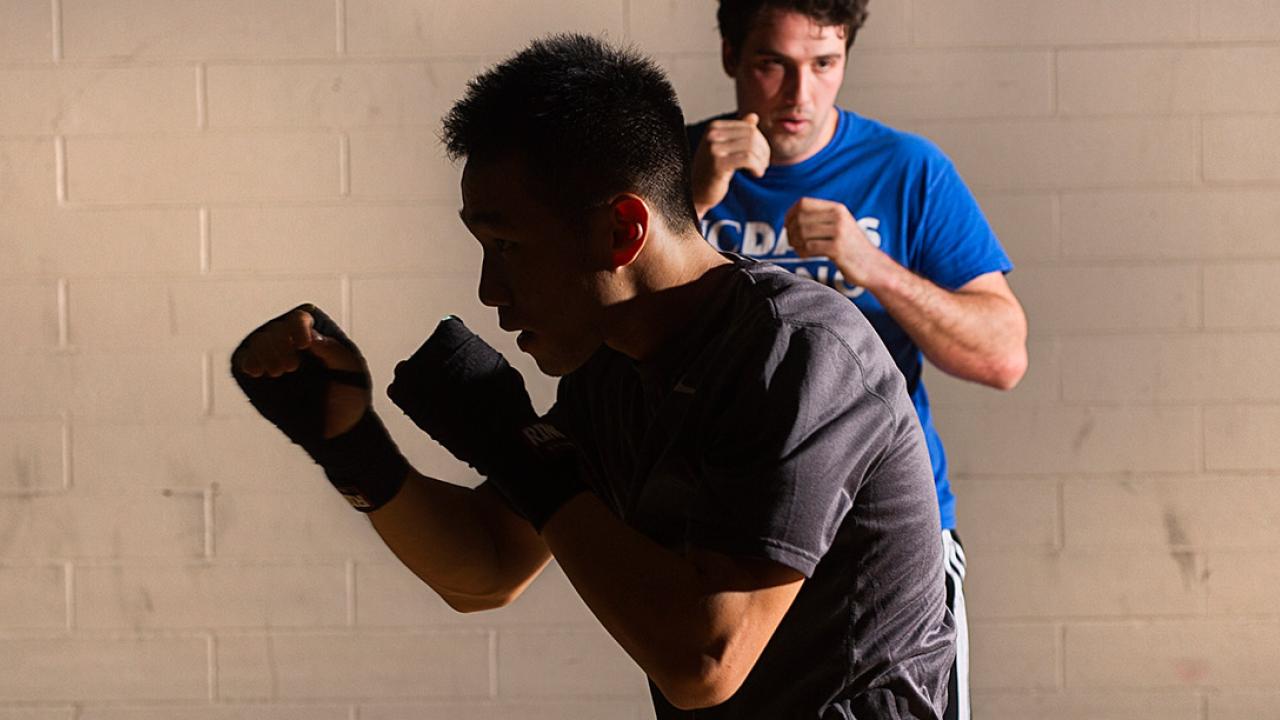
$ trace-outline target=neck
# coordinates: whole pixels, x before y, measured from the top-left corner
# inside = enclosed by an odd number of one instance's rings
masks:
[[[840,109],[834,105],[829,111],[822,125],[818,130],[818,136],[814,143],[801,154],[783,159],[779,158],[771,160],[771,164],[781,166],[795,165],[805,161],[815,156],[828,146],[833,139],[838,125]]]
[[[612,305],[606,321],[609,328],[617,328],[616,332],[606,333],[605,342],[611,348],[638,361],[645,361],[656,355],[694,319],[717,284],[717,269],[729,265],[729,261],[712,248],[694,229],[687,234],[663,238],[661,242],[649,244],[642,255],[643,265],[639,260],[629,270],[631,286],[627,299]]]

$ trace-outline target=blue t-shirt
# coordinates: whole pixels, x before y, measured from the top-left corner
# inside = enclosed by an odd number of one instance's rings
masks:
[[[929,400],[921,376],[924,355],[872,294],[846,282],[832,261],[824,258],[800,259],[789,245],[783,223],[786,212],[803,196],[840,202],[847,206],[871,242],[908,269],[946,289],[955,290],[983,273],[1011,271],[1012,264],[950,160],[933,143],[839,108],[837,126],[832,140],[814,156],[796,165],[771,165],[761,179],[744,172],[736,172],[724,201],[707,212],[702,221],[702,234],[717,248],[773,262],[797,274],[831,286],[851,299],[876,329],[907,381],[907,387],[924,431],[932,463],[943,528],[955,528],[955,500],[948,482],[945,452],[931,417]],[[709,120],[689,127],[690,147],[696,149]]]

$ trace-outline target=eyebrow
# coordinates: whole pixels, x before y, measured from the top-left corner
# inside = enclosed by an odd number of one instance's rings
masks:
[[[791,57],[779,51],[766,48],[762,48],[755,51],[755,56],[759,57],[761,56],[773,58],[792,59]],[[814,60],[825,59],[829,60],[841,57],[841,53],[824,53],[826,54],[817,55],[812,58]]]

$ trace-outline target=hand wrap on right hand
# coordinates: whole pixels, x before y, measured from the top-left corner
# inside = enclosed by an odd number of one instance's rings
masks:
[[[540,422],[525,388],[522,376],[493,348],[467,328],[459,318],[447,317],[412,356],[396,366],[394,382],[387,389],[388,396],[420,427],[455,456],[486,477],[513,510],[530,521],[538,531],[565,502],[586,489],[579,477],[577,451],[574,444],[548,423]]]
[[[251,337],[269,324],[290,314],[292,310],[255,329],[232,353],[232,375],[253,406],[292,441],[302,447],[324,470],[329,480],[357,510],[368,512],[382,506],[396,494],[404,482],[409,466],[371,406],[353,427],[333,438],[324,438],[329,382],[335,382],[369,390],[371,382],[364,359],[356,346],[324,312],[311,304],[297,307],[312,316],[314,331],[340,343],[357,356],[362,366],[362,371],[331,370],[311,352],[299,351],[299,369],[274,378],[267,376],[252,377],[240,369],[238,359]]]

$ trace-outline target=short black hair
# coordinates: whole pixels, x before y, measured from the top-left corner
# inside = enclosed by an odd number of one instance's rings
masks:
[[[599,39],[579,34],[558,34],[532,42],[529,47],[469,81],[465,93],[444,118],[442,140],[451,159],[488,160],[515,154],[536,170],[544,198],[574,221],[585,208],[605,202],[619,192],[636,192],[652,202],[673,230],[697,229],[697,218],[692,199],[689,152],[683,115],[674,89],[656,63],[632,50],[612,47]]]
[[[722,39],[727,42],[732,52],[736,56],[763,11],[773,9],[797,13],[807,16],[822,26],[842,26],[845,33],[846,50],[852,46],[857,32],[864,24],[868,16],[867,5],[869,0],[720,0],[717,18]]]

